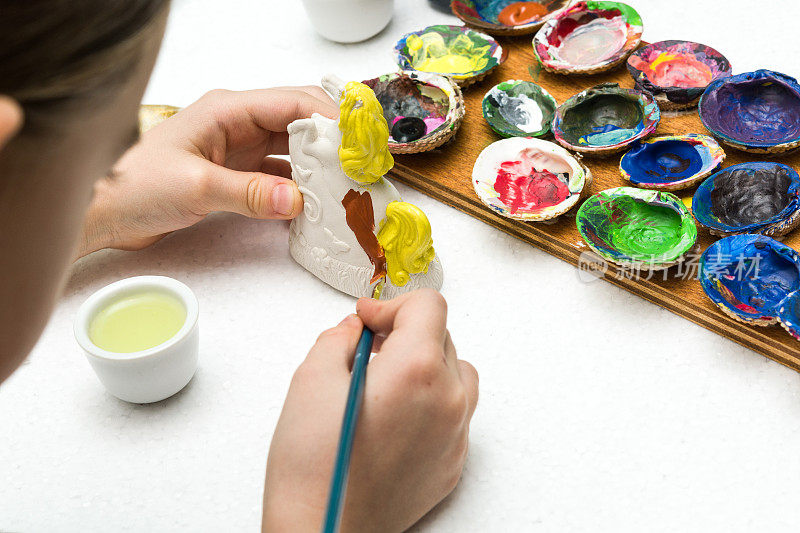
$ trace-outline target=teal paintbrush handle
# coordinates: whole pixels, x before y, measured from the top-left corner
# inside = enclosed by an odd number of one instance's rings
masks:
[[[323,533],[334,533],[338,531],[346,492],[350,461],[353,443],[360,406],[362,402],[367,366],[373,346],[374,334],[370,329],[364,327],[356,351],[353,366],[350,385],[332,478],[327,508],[322,529]]]

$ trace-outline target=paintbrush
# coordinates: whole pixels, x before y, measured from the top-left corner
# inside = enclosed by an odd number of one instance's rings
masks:
[[[322,529],[323,533],[334,533],[338,531],[346,492],[351,454],[358,416],[363,397],[366,375],[366,370],[372,350],[374,338],[374,333],[365,326],[357,346],[352,369],[350,385],[342,424],[331,484],[328,502]],[[375,285],[371,298],[379,299],[385,283],[385,277]]]

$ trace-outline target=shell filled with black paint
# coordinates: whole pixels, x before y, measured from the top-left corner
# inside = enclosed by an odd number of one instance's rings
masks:
[[[465,110],[460,88],[446,77],[429,73],[414,71],[404,71],[387,74],[364,81],[374,92],[381,106],[390,131],[389,150],[393,153],[413,153],[431,150],[453,138],[463,119]]]
[[[484,117],[492,129],[497,133],[505,137],[541,137],[550,132],[551,123],[557,107],[555,99],[543,88],[532,82],[517,80],[509,80],[495,86],[487,92],[482,102],[482,109]]]
[[[794,169],[783,164],[771,162],[755,162],[735,165],[726,168],[708,177],[698,188],[693,197],[692,210],[697,221],[715,234],[726,235],[757,233],[773,236],[783,235],[795,228],[800,219],[800,177]]]
[[[650,135],[656,128],[660,119],[660,111],[652,96],[639,90],[621,88],[615,82],[595,86],[571,97],[557,109],[552,126],[553,133],[557,141],[568,149],[594,155],[607,155],[621,150],[634,141]]]
[[[783,74],[766,70],[758,70],[715,80],[707,88],[699,101],[699,114],[704,125],[719,141],[741,150],[754,153],[783,153],[800,147],[800,86],[795,79]]]

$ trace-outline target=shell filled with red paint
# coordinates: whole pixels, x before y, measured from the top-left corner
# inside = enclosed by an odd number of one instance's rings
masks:
[[[696,42],[677,40],[668,40],[650,44],[636,51],[628,58],[627,66],[637,88],[645,90],[652,94],[661,108],[666,110],[690,108],[696,106],[700,97],[705,89],[712,81],[731,75],[731,66],[727,58],[713,48]]]
[[[476,193],[483,203],[500,215],[517,220],[540,221],[552,219],[566,212],[577,204],[583,191],[591,184],[591,173],[564,149],[554,143],[537,139],[515,137],[494,142],[482,151],[475,163],[473,170],[473,185]]]
[[[564,0],[452,0],[450,10],[468,26],[485,31],[493,35],[522,35],[534,33],[547,20],[564,8],[569,2]]]
[[[622,2],[600,1],[581,1],[562,11],[546,22],[536,34],[533,40],[533,47],[536,58],[546,71],[562,74],[592,74],[608,70],[622,63],[640,44],[643,28],[641,18],[634,8]]]

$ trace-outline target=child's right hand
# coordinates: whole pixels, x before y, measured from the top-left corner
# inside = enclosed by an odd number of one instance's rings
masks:
[[[265,489],[263,531],[319,531],[325,510],[355,349],[364,323],[384,339],[368,367],[364,399],[356,432],[341,531],[402,531],[408,528],[452,491],[460,476],[467,453],[469,424],[478,399],[478,376],[471,364],[458,359],[446,325],[446,304],[440,293],[425,288],[388,301],[361,300],[357,303],[358,316],[352,314],[336,327],[323,333],[294,375],[270,448]]]

